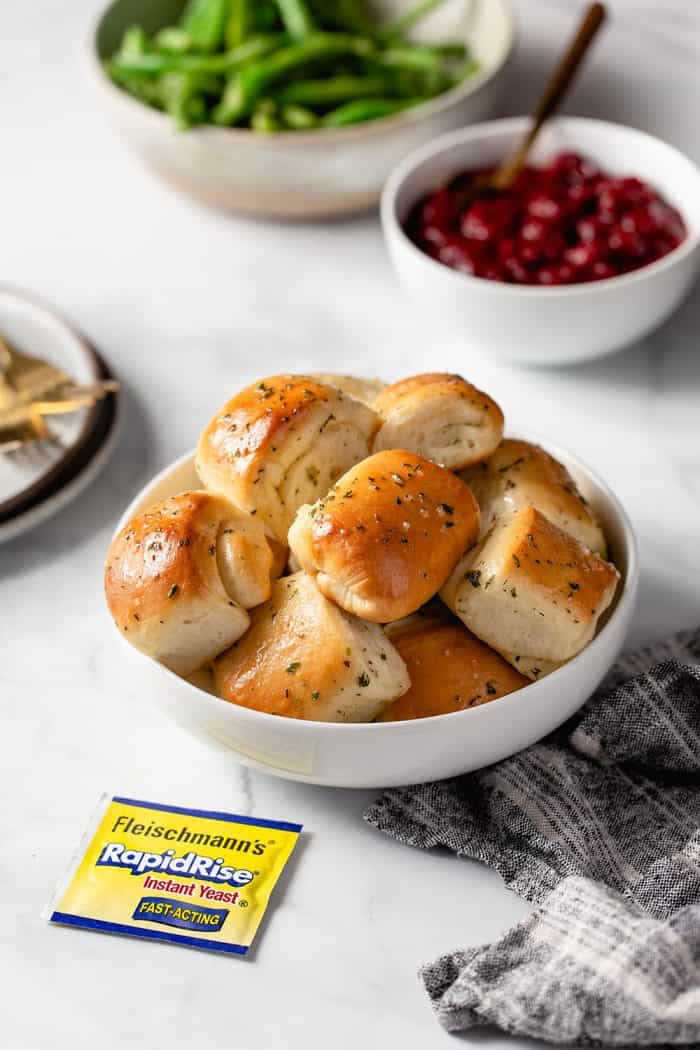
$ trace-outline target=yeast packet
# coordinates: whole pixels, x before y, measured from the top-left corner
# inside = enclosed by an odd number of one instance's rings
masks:
[[[243,955],[247,953],[267,907],[273,889],[294,848],[303,826],[298,824],[105,796],[65,883],[58,890],[48,917],[50,922],[104,932],[153,939],[186,946]]]

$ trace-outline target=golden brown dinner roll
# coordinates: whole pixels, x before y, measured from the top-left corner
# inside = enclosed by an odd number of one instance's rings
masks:
[[[382,623],[409,615],[435,594],[465,551],[475,543],[479,529],[479,507],[468,486],[452,473],[410,452],[393,450],[377,453],[353,467],[315,505],[301,507],[289,533],[289,544],[304,571],[314,576],[321,591],[345,610],[370,621]]]
[[[323,384],[336,387],[345,393],[362,402],[371,406],[375,398],[388,385],[384,381],[374,378],[367,378],[331,373],[314,373],[313,378]]]
[[[406,691],[410,683],[403,662],[379,625],[363,622],[345,613],[321,594],[310,577],[301,572],[274,582],[270,600],[252,612],[250,630],[229,650],[214,662],[214,681],[217,692],[225,700],[264,712],[295,718],[330,722],[360,722],[373,720],[388,703]]]
[[[456,470],[478,462],[491,454],[502,438],[504,421],[500,407],[491,398],[457,375],[430,373],[407,378],[387,387],[375,398],[373,406],[382,418],[383,422],[374,440],[373,451],[399,448],[408,449],[449,469]]]
[[[604,557],[606,553],[606,542],[600,523],[577,489],[576,483],[564,466],[537,445],[522,440],[504,439],[494,453],[485,461],[460,473],[474,493],[480,505],[482,535],[486,533],[496,518],[529,505],[534,506],[550,520],[583,544]]]
[[[283,543],[297,508],[304,503],[317,498],[349,467],[366,456],[379,420],[369,407],[334,387],[322,384],[308,376],[283,375],[270,377],[253,384],[234,396],[213,419],[202,434],[196,456],[196,468],[205,487],[228,498],[242,509],[258,516],[271,536]]]
[[[496,653],[481,642],[456,619],[449,619],[417,616],[413,623],[387,633],[406,666],[411,683],[410,689],[387,707],[380,717],[379,721],[394,721],[420,718],[449,713],[480,705],[512,692],[528,684],[528,679],[516,671]]]
[[[273,556],[260,523],[219,496],[195,490],[167,499],[131,521],[110,544],[105,573],[105,591],[110,611],[118,627],[132,644],[178,673],[187,676],[236,641],[248,627],[249,619],[246,609],[268,599]]]
[[[530,678],[541,677],[582,650],[593,637],[599,618],[612,601],[620,577],[617,569],[552,523],[533,506],[525,506],[512,515],[497,519],[479,545],[457,566],[441,592],[444,601],[476,635]]]

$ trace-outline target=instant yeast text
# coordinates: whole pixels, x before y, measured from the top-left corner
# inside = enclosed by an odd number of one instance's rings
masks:
[[[168,941],[194,947],[241,954],[247,953],[267,906],[270,894],[295,846],[302,825],[163,805],[115,797],[107,801],[96,827],[65,888],[59,892],[49,921],[101,931]]]

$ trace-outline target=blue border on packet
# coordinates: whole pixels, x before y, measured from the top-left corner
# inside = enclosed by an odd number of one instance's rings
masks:
[[[185,935],[170,933],[138,928],[121,924],[92,919],[66,913],[53,911],[50,921],[59,924],[124,935],[182,944],[191,947],[241,955],[246,955],[250,947],[234,944],[229,944],[201,938],[189,937]]]

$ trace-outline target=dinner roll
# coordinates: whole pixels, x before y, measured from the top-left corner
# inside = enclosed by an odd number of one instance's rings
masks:
[[[541,677],[582,650],[593,637],[600,617],[611,603],[620,577],[617,569],[551,522],[535,507],[525,506],[512,515],[497,519],[479,545],[455,569],[441,593],[443,600],[475,634],[530,678]]]
[[[344,609],[364,619],[382,623],[408,615],[434,595],[447,578],[457,561],[479,536],[479,507],[468,486],[452,473],[410,452],[394,450],[375,454],[350,469],[315,505],[301,507],[289,533],[289,544],[301,567],[315,578],[320,590]]]
[[[374,378],[367,378],[331,373],[314,373],[313,378],[323,384],[336,387],[345,393],[362,402],[371,406],[375,398],[388,385],[384,381]]]
[[[251,385],[232,398],[213,419],[202,434],[196,456],[196,468],[205,487],[228,498],[242,509],[258,516],[271,536],[283,543],[297,508],[321,494],[349,467],[366,456],[379,420],[369,407],[339,390],[306,376],[282,375],[267,378]]]
[[[270,600],[253,611],[250,630],[214,663],[214,680],[217,693],[225,700],[264,712],[293,718],[331,722],[361,722],[373,720],[388,703],[406,691],[410,684],[404,663],[379,626],[363,622],[345,613],[321,594],[310,577],[301,572],[274,582]]]
[[[478,462],[491,454],[502,438],[504,421],[500,407],[487,395],[457,375],[430,373],[407,378],[385,388],[374,400],[373,407],[384,420],[374,439],[373,450],[408,449],[451,470],[457,470]]]
[[[494,453],[485,461],[464,471],[459,474],[470,486],[480,505],[482,535],[486,533],[496,518],[529,505],[534,506],[552,522],[571,534],[581,543],[605,557],[606,553],[606,541],[600,523],[577,489],[576,483],[564,466],[537,445],[522,440],[504,439]]]
[[[457,620],[452,618],[416,617],[413,623],[398,631],[386,632],[406,665],[411,684],[410,689],[388,706],[380,716],[379,721],[394,721],[430,717],[478,706],[528,685],[528,680],[480,641]]]
[[[195,490],[167,499],[132,520],[111,542],[105,572],[105,589],[108,606],[117,626],[134,646],[183,676],[191,673],[236,641],[248,627],[249,619],[246,609],[268,599],[273,556],[260,523],[219,496]]]

